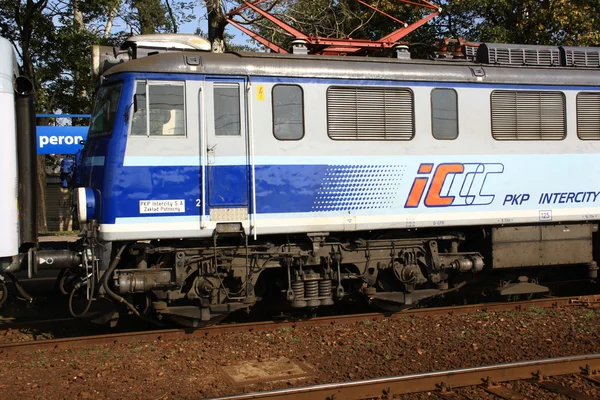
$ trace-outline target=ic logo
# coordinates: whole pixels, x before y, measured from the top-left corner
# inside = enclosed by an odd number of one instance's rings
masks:
[[[488,175],[501,174],[504,168],[503,164],[495,163],[445,163],[439,164],[432,175],[434,164],[430,163],[424,163],[419,166],[417,174],[419,175],[414,181],[405,204],[405,208],[417,208],[424,196],[424,206],[430,207],[490,205],[496,196],[490,193],[484,193],[484,187],[488,179]]]

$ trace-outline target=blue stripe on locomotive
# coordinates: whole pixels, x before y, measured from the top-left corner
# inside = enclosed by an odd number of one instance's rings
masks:
[[[101,223],[114,223],[116,218],[147,216],[140,213],[139,200],[148,200],[185,199],[185,215],[199,215],[201,210],[197,201],[201,196],[200,190],[201,184],[200,167],[196,166],[156,166],[140,167],[121,167],[118,179],[114,181],[110,191],[117,200],[115,209],[106,207]],[[265,165],[256,167],[257,213],[278,213],[311,212],[315,201],[315,197],[329,168],[327,165]],[[212,177],[207,184],[218,185],[210,188],[209,193],[223,193],[227,191],[233,198],[241,200],[248,197],[248,186],[244,177],[246,170],[246,166],[216,166],[211,168]],[[215,204],[228,206],[210,196],[206,199],[208,208]],[[180,213],[161,214],[161,216],[180,216]],[[236,179],[242,182],[236,185]],[[329,211],[324,208],[319,211]]]
[[[401,212],[416,174],[415,156],[411,158],[409,170],[406,165],[392,164],[328,165],[321,164],[289,165],[256,165],[256,185],[257,213],[266,217],[285,214],[316,214],[326,212],[329,216],[344,215],[351,210],[353,215],[386,215]],[[600,193],[583,179],[573,179],[568,169],[558,167],[551,157],[533,156],[539,161],[536,169],[531,171],[532,177],[549,170],[557,182],[533,182],[521,179],[523,165],[529,165],[532,156],[462,156],[468,163],[463,166],[479,165],[479,169],[503,165],[485,161],[500,158],[510,167],[506,170],[498,168],[489,171],[490,182],[480,181],[477,187],[471,187],[473,181],[466,179],[469,173],[462,174],[462,181],[457,178],[450,179],[447,186],[459,185],[453,188],[447,187],[446,192],[457,196],[452,207],[467,206],[470,211],[528,210],[546,207],[567,209],[595,206]],[[112,192],[117,200],[115,209],[107,208],[102,223],[115,223],[117,219],[150,217],[154,215],[140,213],[139,200],[185,199],[185,213],[160,214],[160,216],[185,217],[199,216],[201,209],[197,200],[201,197],[200,166],[137,166],[122,168],[120,178],[114,182]],[[246,183],[236,184],[228,179],[233,175],[245,174],[246,166],[213,166],[214,180],[239,193],[249,194]],[[581,192],[583,197],[588,196],[586,201],[559,201],[557,196],[553,204],[541,205],[538,201],[544,193],[552,196],[556,190],[560,192]],[[595,159],[595,155],[563,155],[561,159],[580,168],[589,164]],[[507,202],[506,195],[527,193],[527,202]],[[440,208],[419,207],[418,213],[440,213]],[[442,156],[427,158],[438,165]],[[461,187],[461,182],[466,183],[467,187]],[[207,214],[211,206],[209,198]],[[483,160],[475,164],[474,159]]]
[[[401,183],[403,166],[393,165],[335,165],[259,165],[255,167],[256,175],[256,184],[257,214],[324,212],[352,210],[372,210],[386,208],[391,205],[398,191],[398,184],[377,184],[381,181]],[[185,215],[200,215],[197,199],[201,198],[201,178],[199,166],[138,166],[122,168],[110,191],[117,200],[115,209],[106,208],[101,223],[114,223],[116,218],[138,217],[147,216],[140,213],[139,200],[150,200],[185,199]],[[246,166],[211,166],[213,177],[207,183],[218,186],[206,188],[208,193],[221,193],[226,190],[239,200],[247,195],[248,188],[244,177]],[[225,206],[218,200],[207,198],[208,208],[214,205]],[[178,216],[182,213],[169,213],[160,216]],[[236,180],[231,177],[238,177],[240,183],[236,184]]]

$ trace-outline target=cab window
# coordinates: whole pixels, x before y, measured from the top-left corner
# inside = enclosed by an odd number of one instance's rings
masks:
[[[89,136],[94,136],[107,135],[111,133],[113,128],[115,118],[117,114],[117,110],[122,87],[122,84],[117,84],[103,87],[98,91],[94,104],[93,116],[90,125]]]
[[[140,136],[185,136],[185,107],[184,100],[185,96],[183,83],[169,83],[137,82],[133,103],[133,114],[131,128],[131,135]]]

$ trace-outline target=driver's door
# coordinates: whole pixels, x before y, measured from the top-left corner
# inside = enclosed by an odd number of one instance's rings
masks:
[[[246,124],[245,80],[241,78],[215,79],[206,78],[205,85],[207,93],[207,129],[206,144],[208,187],[208,204],[211,221],[237,221],[241,222],[248,219],[249,190],[248,144]]]

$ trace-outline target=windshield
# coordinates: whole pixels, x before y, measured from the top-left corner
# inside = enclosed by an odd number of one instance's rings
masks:
[[[89,133],[89,136],[107,134],[111,133],[116,115],[122,87],[122,83],[100,88],[96,97]]]

